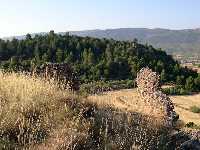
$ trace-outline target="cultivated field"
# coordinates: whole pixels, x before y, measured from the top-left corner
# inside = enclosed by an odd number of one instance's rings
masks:
[[[138,105],[139,99],[139,97],[136,89],[124,89],[126,90],[121,90],[117,91],[107,92],[101,95],[93,95],[89,97],[89,100],[97,104],[98,104],[99,107],[110,106],[119,109],[127,111],[133,111],[131,112],[137,111],[141,111],[140,109],[144,108]],[[198,125],[200,125],[200,114],[191,112],[189,109],[192,106],[200,106],[200,94],[195,94],[197,95],[185,96],[172,96],[170,97],[172,100],[175,106],[175,111],[179,114],[180,120],[182,120],[184,123],[193,122]]]

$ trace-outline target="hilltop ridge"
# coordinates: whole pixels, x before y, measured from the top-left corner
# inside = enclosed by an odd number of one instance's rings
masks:
[[[128,40],[132,40],[136,38],[143,44],[147,43],[152,45],[157,48],[161,48],[165,50],[167,51],[165,52],[172,54],[172,53],[179,54],[191,55],[191,52],[194,56],[195,55],[200,53],[200,47],[198,43],[200,42],[200,28],[192,29],[183,29],[177,30],[158,28],[151,29],[147,28],[119,28],[115,29],[107,29],[103,30],[99,29],[90,30],[76,31],[70,31],[68,32],[72,35],[84,36],[82,37],[88,36],[98,38],[111,38],[117,40],[125,41]],[[9,40],[10,40],[14,38],[20,39],[24,39],[26,35],[21,35],[23,36],[18,36],[6,37],[2,39]],[[42,35],[44,35],[48,33],[42,32],[37,34]],[[62,35],[65,33],[63,32],[58,33]],[[31,35],[34,36],[38,33],[36,33],[35,35],[35,33]]]

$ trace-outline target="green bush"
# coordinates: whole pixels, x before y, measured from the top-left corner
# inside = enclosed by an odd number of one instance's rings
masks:
[[[103,92],[114,90],[125,89],[134,88],[135,86],[134,81],[132,80],[116,80],[112,81],[99,81],[83,84],[81,85],[80,90],[81,93],[96,94]]]
[[[194,113],[200,113],[200,107],[195,106],[191,106],[193,107],[190,107],[190,110]]]
[[[191,93],[191,92],[183,88],[183,86],[174,86],[176,87],[171,87],[162,89],[163,93],[164,93],[168,95],[187,95]]]

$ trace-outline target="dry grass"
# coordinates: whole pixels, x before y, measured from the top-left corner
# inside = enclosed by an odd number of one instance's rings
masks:
[[[200,106],[200,94],[195,94],[197,95],[181,96],[171,96],[171,98],[175,104],[175,109],[176,111],[179,115],[180,119],[184,121],[186,123],[190,122],[194,122],[195,124],[200,125],[200,114],[195,113],[191,112],[190,107],[195,106],[193,105]]]
[[[155,119],[154,125],[157,126],[162,126],[163,124],[163,119],[162,121],[163,115],[162,111],[158,111],[157,109],[152,109],[152,107],[148,105],[145,104],[147,103],[143,103],[139,97],[138,93],[136,89],[123,89],[123,90],[107,92],[100,95],[92,95],[88,97],[88,101],[94,103],[100,108],[110,107],[114,109],[119,110],[123,112],[135,113],[136,112],[144,115],[148,115],[150,117]]]
[[[26,75],[13,73],[4,73],[0,72],[0,149],[3,147],[22,147],[30,145],[39,143],[46,140],[50,136],[52,132],[56,132],[59,127],[63,127],[65,124],[65,129],[69,130],[76,129],[77,133],[85,130],[84,123],[79,122],[79,110],[74,108],[69,108],[80,98],[72,92],[60,89],[57,83],[53,81],[48,82],[44,80]]]
[[[111,93],[110,98],[106,95],[102,97],[94,96],[89,97],[89,100],[85,101],[86,99],[68,91],[60,89],[55,81],[48,82],[42,79],[29,76],[28,75],[12,73],[0,73],[0,149],[33,149],[37,150],[48,149],[54,150],[55,149],[129,149],[132,147],[142,146],[143,148],[156,147],[163,143],[159,143],[161,137],[165,132],[160,133],[161,129],[153,127],[154,120],[135,112],[138,108],[136,106],[138,101],[126,101],[130,96],[130,91],[119,91],[115,93]],[[135,99],[136,95],[136,92],[132,92],[131,99]],[[122,94],[124,95],[118,99],[118,96]],[[98,106],[94,106],[95,103]]]
[[[145,112],[149,115],[148,108],[144,111],[145,107],[140,103],[139,98],[135,89],[108,92],[101,95],[94,95],[90,96],[86,99],[66,90],[61,89],[59,85],[54,81],[48,82],[42,79],[29,76],[28,75],[12,73],[0,73],[0,149],[6,148],[7,149],[31,149],[39,150],[48,149],[52,150],[57,149],[130,149],[134,147],[143,147],[143,149],[155,149],[164,144],[162,139],[167,137],[166,128],[158,127],[156,122],[153,118],[140,112]]]
[[[146,111],[143,106],[138,105],[139,101],[139,98],[136,89],[130,89],[126,90],[127,89],[123,90],[115,91],[105,93],[101,95],[93,95],[88,97],[89,101],[91,101],[95,103],[100,107],[110,106],[116,108],[116,109],[120,109],[125,111],[138,112]],[[179,115],[180,119],[186,123],[189,122],[193,122],[198,125],[200,125],[200,115],[196,113],[191,112],[189,108],[192,106],[197,105],[195,106],[200,106],[200,94],[196,94],[198,95],[182,96],[172,96],[170,97],[175,105],[175,110]]]
[[[137,93],[136,89],[124,89],[126,90],[122,90],[116,91],[106,92],[102,94],[98,95],[92,95],[88,97],[88,100],[92,102],[93,103],[97,104],[98,106],[102,108],[104,107],[108,107],[110,106],[114,108],[119,109],[126,111],[133,111],[133,112],[137,110],[138,108],[136,107],[139,99],[139,97]]]

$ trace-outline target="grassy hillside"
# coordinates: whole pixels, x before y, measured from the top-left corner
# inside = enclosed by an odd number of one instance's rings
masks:
[[[32,77],[28,75],[12,73],[4,73],[0,72],[0,122],[0,149],[35,149],[39,150],[48,149],[52,150],[59,149],[131,149],[129,148],[156,149],[163,148],[169,140],[169,133],[170,129],[162,125],[160,120],[141,112],[135,110],[129,102],[131,109],[122,109],[124,104],[116,103],[113,98],[107,100],[105,97],[104,102],[108,104],[101,107],[101,106],[97,97],[90,97],[89,99],[59,88],[58,87],[55,81],[48,82],[39,78]],[[135,95],[131,101],[135,104]],[[128,96],[125,92],[124,97]],[[112,100],[113,105],[110,105]]]

